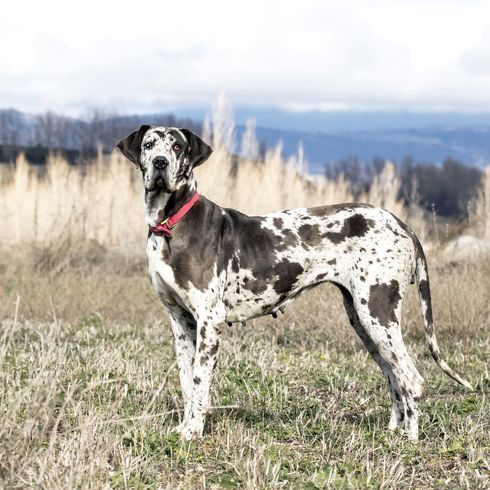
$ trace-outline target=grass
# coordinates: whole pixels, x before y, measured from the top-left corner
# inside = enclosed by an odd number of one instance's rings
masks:
[[[0,438],[0,477],[5,487],[84,488],[369,488],[392,487],[415,488],[486,488],[489,484],[490,429],[489,372],[490,341],[488,331],[490,312],[489,263],[440,265],[437,256],[432,259],[434,302],[440,343],[447,360],[478,388],[473,394],[465,391],[440,373],[425,348],[417,298],[412,290],[405,304],[404,336],[427,383],[422,408],[420,444],[409,443],[400,433],[388,433],[389,406],[387,389],[380,373],[348,325],[338,292],[331,286],[320,287],[301,298],[280,319],[265,318],[226,329],[213,396],[214,405],[220,406],[209,415],[203,440],[183,444],[171,430],[179,421],[182,406],[169,326],[145,276],[142,259],[135,257],[117,270],[109,254],[87,264],[66,256],[57,259],[68,265],[58,274],[34,265],[26,259],[7,260],[5,254],[0,264],[3,270],[0,298],[2,306],[2,339],[0,343]]]
[[[133,250],[144,250],[146,233],[143,217],[143,195],[140,171],[116,150],[111,156],[99,155],[97,159],[84,165],[72,166],[55,154],[49,156],[46,166],[30,166],[21,155],[14,165],[0,165],[0,220],[2,224],[1,245],[15,246],[30,243],[43,246],[49,243],[55,251],[64,237],[69,236],[73,242],[89,239],[101,246],[130,255]],[[214,134],[203,137],[213,145],[213,153],[208,161],[195,170],[199,191],[224,207],[233,207],[249,214],[258,214],[289,208],[320,205],[352,201],[353,196],[346,179],[329,180],[320,176],[312,177],[304,173],[306,163],[300,150],[297,156],[286,158],[282,155],[281,146],[271,149],[263,156],[237,156],[230,153],[233,123],[222,107],[215,114],[212,122]],[[397,197],[400,183],[392,165],[388,164],[383,172],[362,199],[388,208],[403,219],[409,215]],[[243,145],[243,154],[250,154],[249,144]],[[411,224],[417,227],[421,220],[414,220]],[[255,139],[252,132],[249,139]]]
[[[337,289],[320,286],[297,300],[280,319],[265,318],[225,330],[213,399],[214,406],[201,441],[182,443],[172,430],[181,417],[182,404],[168,321],[147,278],[141,188],[136,169],[117,154],[77,168],[52,155],[46,168],[33,169],[21,157],[14,166],[0,168],[0,346],[0,488],[300,488],[490,488],[489,366],[490,350],[490,261],[473,256],[466,262],[450,262],[433,246],[429,259],[438,340],[447,362],[477,387],[475,393],[466,392],[440,373],[425,347],[420,309],[414,290],[409,293],[404,306],[404,336],[427,383],[422,408],[420,444],[411,444],[399,433],[388,433],[389,405],[387,387],[378,369],[349,327]],[[218,112],[212,121],[214,156],[196,172],[201,192],[218,203],[252,213],[353,200],[348,183],[341,179],[335,182],[304,177],[302,153],[286,162],[278,147],[258,160],[256,137],[249,131],[239,161],[230,154],[233,124]],[[405,209],[397,199],[399,184],[392,166],[388,165],[362,200],[386,207],[408,221],[425,242],[427,227],[418,208]],[[489,176],[471,207],[471,232],[488,241],[490,180]]]

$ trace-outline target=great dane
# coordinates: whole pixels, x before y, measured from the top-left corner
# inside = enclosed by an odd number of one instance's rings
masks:
[[[441,357],[434,331],[427,264],[423,250],[415,234],[402,222],[388,211],[367,204],[351,203],[289,210],[251,217],[232,209],[223,208],[197,193],[193,169],[206,161],[212,152],[211,147],[190,130],[143,125],[118,143],[119,150],[141,170],[144,184],[146,222],[149,227],[147,250],[151,280],[170,317],[184,402],[184,417],[177,429],[186,440],[202,436],[212,378],[217,362],[222,323],[234,323],[269,314],[274,316],[302,292],[328,280],[340,289],[350,323],[386,377],[392,405],[388,429],[403,428],[412,441],[418,438],[418,404],[422,391],[423,380],[405,347],[400,328],[402,304],[407,287],[412,283],[417,283],[428,345],[435,362],[450,377],[471,390],[471,385],[451,369]]]

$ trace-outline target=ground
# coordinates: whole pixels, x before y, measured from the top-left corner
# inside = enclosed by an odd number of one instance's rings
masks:
[[[78,256],[52,255],[41,248],[24,257],[3,254],[0,263],[0,314],[2,319],[0,346],[0,438],[0,480],[6,488],[268,488],[489,488],[490,443],[489,360],[490,352],[490,263],[440,263],[437,253],[429,256],[437,335],[445,360],[477,388],[470,393],[445,376],[435,365],[425,345],[421,315],[415,290],[410,291],[404,307],[403,335],[426,382],[422,407],[420,443],[412,444],[400,432],[388,433],[389,400],[384,378],[349,326],[338,290],[330,285],[321,286],[300,298],[277,321],[270,317],[226,329],[213,396],[215,408],[208,419],[203,440],[184,444],[171,430],[180,420],[182,405],[169,326],[146,275],[143,257],[116,258],[100,249]]]

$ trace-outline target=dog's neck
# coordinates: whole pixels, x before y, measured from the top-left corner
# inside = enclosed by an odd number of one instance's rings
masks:
[[[156,226],[170,216],[176,213],[192,196],[196,192],[197,186],[194,179],[190,179],[184,183],[174,192],[168,193],[161,189],[150,191],[145,190],[145,215],[146,221],[149,226]]]

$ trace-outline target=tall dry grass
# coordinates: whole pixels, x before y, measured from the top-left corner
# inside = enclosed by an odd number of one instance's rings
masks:
[[[490,166],[487,166],[484,173],[481,187],[476,197],[470,205],[470,224],[474,234],[478,237],[490,243]]]
[[[32,167],[20,156],[14,166],[0,172],[0,214],[1,230],[0,245],[15,245],[27,242],[51,245],[67,239],[93,241],[105,247],[126,251],[143,250],[146,231],[143,219],[143,199],[139,171],[117,151],[107,157],[100,154],[97,159],[83,166],[72,166],[56,155],[51,155],[44,169]],[[267,151],[263,158],[259,158],[253,121],[249,123],[241,144],[241,157],[235,156],[234,123],[224,100],[220,99],[204,129],[205,137],[215,148],[210,160],[195,171],[200,192],[223,206],[236,208],[251,214],[261,214],[275,210],[352,201],[353,197],[348,183],[342,177],[334,181],[318,176],[309,176],[302,148],[298,148],[298,154],[288,158],[283,157],[281,144]],[[407,212],[397,198],[399,182],[392,164],[388,165],[362,200],[388,208],[403,219],[407,217]]]

